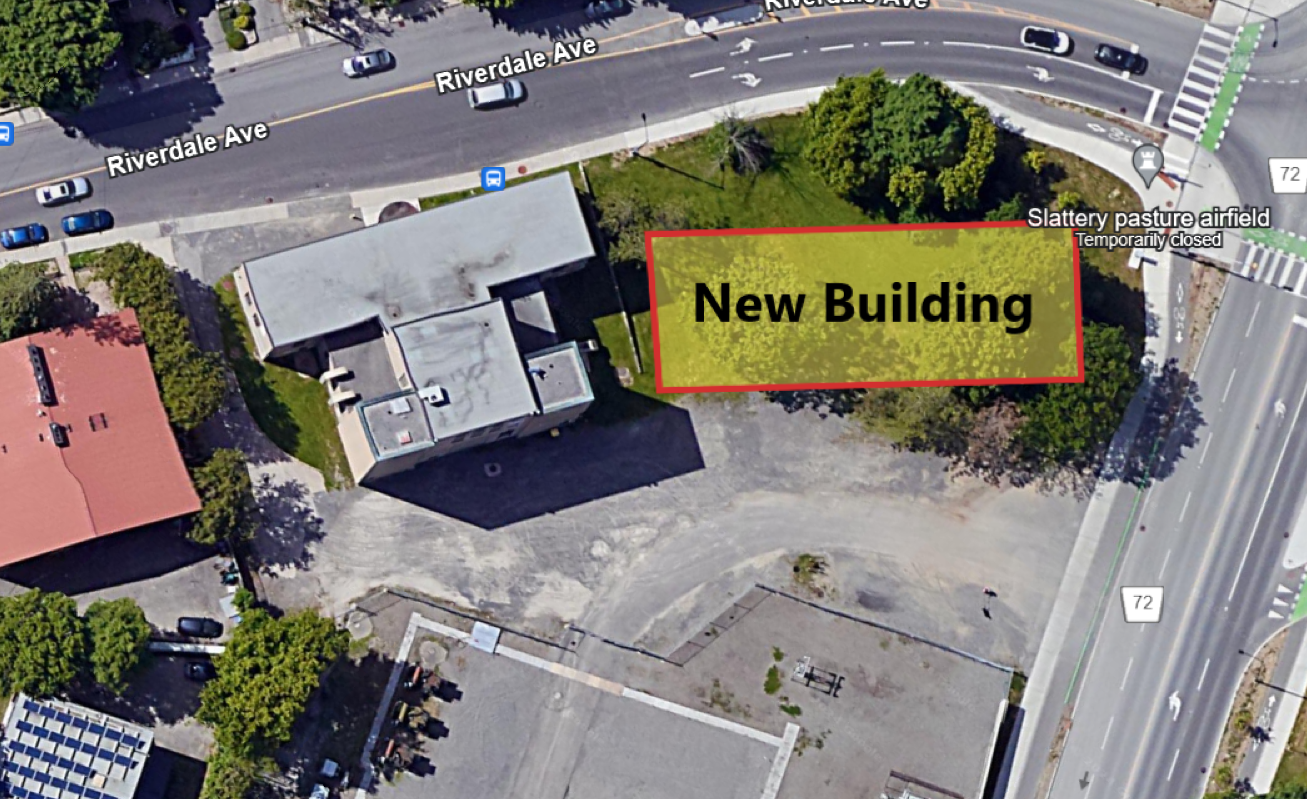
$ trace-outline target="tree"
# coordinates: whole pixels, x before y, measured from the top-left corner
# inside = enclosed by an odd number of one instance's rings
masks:
[[[1014,439],[1024,421],[1018,404],[1000,396],[992,403],[981,408],[975,413],[967,437],[966,463],[972,470],[994,477],[1002,474],[1020,460],[1020,450]]]
[[[20,691],[36,696],[49,696],[60,692],[75,679],[81,668],[87,651],[86,633],[83,621],[78,615],[76,601],[66,596],[34,589],[24,593],[0,599],[0,694],[9,695]]]
[[[614,263],[645,263],[645,233],[649,231],[683,230],[698,226],[691,206],[682,197],[665,197],[654,203],[636,189],[604,193],[596,202],[600,226],[608,245],[608,259]]]
[[[872,146],[871,135],[875,118],[894,86],[886,77],[884,71],[879,69],[868,75],[853,77],[842,77],[810,107],[805,117],[806,142],[804,154],[816,173],[836,193],[852,201],[866,203],[873,201],[882,191],[886,182],[883,153]]]
[[[349,634],[309,609],[277,620],[264,611],[256,608],[243,614],[243,622],[236,627],[224,653],[213,658],[218,675],[202,689],[197,719],[213,727],[216,744],[228,755],[248,762],[266,756],[290,739],[292,727],[304,709],[325,668],[345,652]]]
[[[94,680],[115,694],[120,694],[126,689],[130,677],[140,663],[148,644],[151,628],[141,608],[130,597],[111,601],[98,601],[89,606],[84,616],[90,644],[89,662]]]
[[[718,169],[722,170],[729,168],[736,174],[760,174],[770,166],[773,150],[771,143],[757,128],[734,113],[729,113],[706,134],[705,143]]]
[[[932,451],[941,454],[957,454],[965,449],[967,434],[971,425],[971,411],[949,387],[909,387],[903,388],[869,389],[854,415],[870,431],[888,438],[891,442],[910,449]]]
[[[200,795],[200,799],[244,799],[263,770],[257,761],[234,756],[225,747],[217,746],[208,760],[204,783]]]
[[[217,449],[207,462],[194,471],[193,479],[203,504],[189,533],[189,537],[200,543],[212,545],[224,540],[243,539],[252,535],[255,518],[255,503],[252,491],[252,483],[244,455],[236,449]]]
[[[40,263],[30,264],[14,264],[0,268],[0,341],[6,341],[47,328],[55,316],[55,306],[59,296],[59,287],[46,274],[45,266]]]
[[[189,322],[183,314],[174,281],[175,274],[162,260],[135,244],[119,244],[107,249],[98,256],[93,266],[98,277],[109,285],[115,304],[136,310],[160,388],[160,395],[171,422],[183,431],[193,430],[219,410],[225,397],[226,379],[218,357],[200,349],[191,338]]]
[[[1307,784],[1296,782],[1286,782],[1275,787],[1262,799],[1307,799]]]
[[[94,101],[99,91],[101,69],[121,42],[121,35],[115,31],[106,0],[6,0],[0,3],[0,101],[13,105],[35,106],[58,111],[73,111]]]
[[[1087,323],[1084,327],[1085,380],[1082,384],[1064,383],[1047,385],[1041,393],[1022,407],[1028,419],[1017,437],[1020,445],[1050,464],[1084,466],[1113,436],[1139,382],[1140,372],[1123,328]]]

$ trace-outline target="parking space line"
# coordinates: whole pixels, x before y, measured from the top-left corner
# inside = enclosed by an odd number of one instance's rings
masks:
[[[621,697],[632,699],[656,708],[727,731],[735,733],[778,748],[783,744],[783,739],[755,729],[665,700],[631,688],[624,688]]]
[[[794,749],[801,727],[793,723],[787,723],[786,729],[766,781],[761,799],[774,799],[778,793],[792,753]]]

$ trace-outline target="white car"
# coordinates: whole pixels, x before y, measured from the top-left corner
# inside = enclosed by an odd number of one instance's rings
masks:
[[[343,73],[350,78],[366,76],[391,69],[395,64],[395,59],[389,51],[382,49],[363,53],[344,60],[342,66]]]
[[[91,194],[90,182],[80,176],[66,181],[38,188],[35,192],[37,202],[43,206],[55,206],[79,200]]]
[[[476,109],[482,109],[517,103],[525,97],[525,88],[521,81],[514,79],[508,79],[501,82],[468,90],[468,101],[471,108]]]
[[[1054,29],[1031,26],[1026,26],[1021,33],[1021,42],[1026,48],[1061,56],[1070,54],[1074,44],[1068,34]]]

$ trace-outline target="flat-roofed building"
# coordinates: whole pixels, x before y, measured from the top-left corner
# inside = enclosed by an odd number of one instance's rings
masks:
[[[482,444],[540,432],[577,419],[594,400],[585,359],[576,342],[559,342],[549,302],[549,280],[579,269],[596,253],[569,175],[563,173],[246,262],[235,272],[236,287],[260,357],[318,374],[327,388],[351,470],[359,482],[406,470],[423,461]]]

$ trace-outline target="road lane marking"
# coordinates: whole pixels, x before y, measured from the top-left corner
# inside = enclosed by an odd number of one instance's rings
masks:
[[[915,40],[901,40],[897,41],[883,41],[879,44],[884,47],[905,46],[911,46],[916,44]]]
[[[1198,682],[1196,690],[1201,690],[1202,686],[1203,686],[1210,662],[1210,657],[1205,662]]]
[[[772,55],[756,59],[759,63],[792,57],[795,54],[792,52]]]
[[[1158,580],[1161,581],[1163,576],[1165,572],[1166,567],[1169,561],[1169,557],[1171,556],[1172,550],[1168,549],[1163,561],[1159,575]]]
[[[1233,369],[1222,397],[1221,404],[1224,404],[1227,398],[1233,383],[1234,378],[1237,373],[1237,368]]]
[[[1301,316],[1295,315],[1293,321],[1294,325],[1300,326],[1307,327],[1307,319]]]
[[[1156,110],[1159,104],[1160,99],[1163,93],[1161,90],[1155,89],[1144,117],[1143,124],[1147,125],[1151,125]]]
[[[695,78],[718,73],[725,71],[725,67],[718,67],[716,68],[702,71],[690,74],[689,78]]]
[[[1121,683],[1120,690],[1124,690],[1130,673],[1133,662],[1133,656],[1128,661],[1126,670]]]
[[[1105,749],[1106,744],[1110,736],[1111,728],[1113,724],[1114,720],[1114,716],[1109,719],[1109,720],[1102,743],[1099,750]]]
[[[842,44],[840,45],[830,46],[819,48],[820,52],[830,52],[851,49],[855,48],[853,44]]]
[[[1248,327],[1245,334],[1245,339],[1249,336],[1251,332],[1259,310],[1261,301],[1259,300],[1255,306],[1253,314],[1251,316]]]
[[[1260,508],[1250,532],[1247,544],[1243,554],[1227,601],[1232,601],[1236,591],[1254,539],[1257,528],[1263,515],[1285,454],[1295,426],[1301,413],[1304,401],[1307,401],[1307,385],[1305,385],[1293,418],[1285,434],[1285,440],[1275,466]]]
[[[1005,51],[1021,54],[1028,57],[1033,56],[1043,57],[1055,63],[1073,66],[1111,77],[1118,78],[1115,72],[1075,61],[1069,61],[1053,55],[1018,47],[972,42],[950,41],[943,41],[942,44],[949,46],[966,47]],[[1161,90],[1148,84],[1138,83],[1131,81],[1130,85],[1156,92]]]
[[[1180,751],[1181,750],[1177,749],[1173,757],[1169,770],[1168,769],[1167,782],[1171,781],[1173,775]]]
[[[1182,523],[1191,499],[1192,491],[1190,491],[1187,495],[1180,514],[1177,520],[1177,524]]]
[[[1203,465],[1207,452],[1210,447],[1213,435],[1210,431],[1205,444],[1200,458],[1199,465]]]

